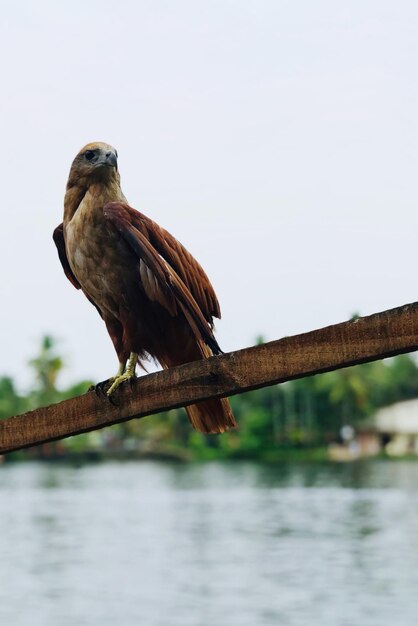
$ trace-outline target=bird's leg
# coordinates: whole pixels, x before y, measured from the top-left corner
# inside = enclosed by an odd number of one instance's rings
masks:
[[[135,369],[137,361],[138,355],[135,353],[131,352],[130,356],[125,368],[125,364],[121,363],[118,372],[107,392],[108,397],[112,395],[122,382],[135,378]]]
[[[114,382],[115,379],[119,377],[124,373],[126,365],[126,361],[124,362],[120,362],[118,370],[116,375],[115,376],[110,378],[109,381],[110,382]]]

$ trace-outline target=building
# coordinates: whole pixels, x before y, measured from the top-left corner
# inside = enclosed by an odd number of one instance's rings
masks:
[[[398,456],[410,454],[418,454],[418,399],[399,402],[387,407],[383,407],[376,412],[373,419],[376,431],[379,435],[383,446],[388,455],[394,456]]]

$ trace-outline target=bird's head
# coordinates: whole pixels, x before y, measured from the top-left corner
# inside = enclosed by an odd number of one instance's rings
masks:
[[[101,142],[94,142],[88,144],[82,148],[75,158],[71,166],[67,187],[78,186],[88,187],[92,184],[99,183],[108,183],[112,181],[119,181],[119,176],[117,162],[117,150],[108,144]]]

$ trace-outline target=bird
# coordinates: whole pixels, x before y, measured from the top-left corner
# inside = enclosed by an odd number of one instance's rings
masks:
[[[213,288],[203,268],[176,238],[150,218],[130,206],[122,191],[116,149],[105,142],[92,142],[82,148],[71,163],[64,200],[63,222],[54,229],[53,237],[65,275],[76,289],[80,289],[102,317],[118,357],[119,367],[116,375],[109,379],[106,394],[110,400],[120,385],[135,378],[137,363],[145,369],[145,363],[150,357],[165,369],[222,353],[214,334],[214,319],[221,316],[219,303]],[[221,433],[237,426],[227,398],[205,400],[185,408],[193,428],[202,433]]]

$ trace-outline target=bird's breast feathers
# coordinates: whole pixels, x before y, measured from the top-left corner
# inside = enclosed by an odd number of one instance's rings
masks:
[[[69,223],[65,225],[65,240],[67,257],[71,268],[85,293],[102,309],[112,307],[114,300],[115,293],[122,290],[124,267],[130,263],[125,259],[126,253],[120,246],[119,238],[115,232],[109,231],[103,213],[103,209],[99,209],[89,212],[81,205]]]

